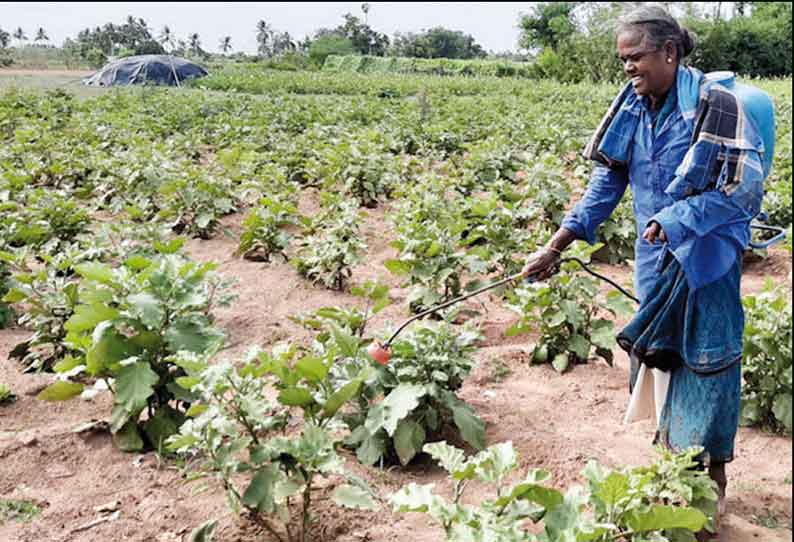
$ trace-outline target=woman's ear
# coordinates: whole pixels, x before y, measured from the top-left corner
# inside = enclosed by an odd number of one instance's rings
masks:
[[[663,47],[666,57],[667,63],[673,63],[678,61],[678,52],[676,47],[672,40],[667,40]]]

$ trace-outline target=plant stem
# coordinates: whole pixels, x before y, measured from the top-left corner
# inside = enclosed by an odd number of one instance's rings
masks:
[[[311,494],[312,481],[313,477],[312,475],[308,475],[305,489],[303,495],[303,520],[301,536],[301,542],[306,542],[306,537],[309,530],[311,521],[310,514],[310,508],[312,499]]]

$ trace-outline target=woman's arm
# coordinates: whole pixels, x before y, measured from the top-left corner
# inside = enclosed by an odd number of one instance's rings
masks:
[[[563,221],[562,227],[573,232],[577,239],[585,240],[590,244],[595,244],[595,232],[598,226],[610,216],[622,198],[629,183],[627,168],[613,169],[598,165],[594,169],[585,194]]]
[[[595,230],[614,210],[620,201],[628,185],[628,171],[624,169],[612,169],[602,166],[595,166],[585,195],[565,218],[561,226],[552,238],[548,247],[533,253],[528,259],[523,271],[525,277],[533,275],[542,280],[551,275],[562,251],[576,239],[586,240],[590,244],[595,244]]]

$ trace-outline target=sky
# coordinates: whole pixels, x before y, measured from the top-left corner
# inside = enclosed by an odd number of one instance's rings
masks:
[[[40,26],[44,28],[53,44],[60,45],[66,37],[73,37],[84,28],[104,25],[109,22],[120,24],[130,15],[145,19],[156,38],[164,25],[168,25],[178,39],[185,39],[189,33],[198,32],[204,50],[215,51],[222,36],[231,35],[233,51],[256,52],[255,25],[262,18],[278,31],[287,31],[295,38],[301,39],[320,27],[335,27],[343,22],[342,16],[349,12],[363,19],[360,2],[280,2],[254,3],[234,2],[212,3],[124,2],[74,2],[66,3],[0,2],[0,28],[12,32],[20,26],[31,40]],[[528,12],[533,2],[493,2],[489,3],[453,2],[371,2],[367,21],[377,31],[393,36],[395,32],[417,32],[437,25],[471,34],[487,51],[498,52],[516,50],[519,33],[517,26],[520,14]]]

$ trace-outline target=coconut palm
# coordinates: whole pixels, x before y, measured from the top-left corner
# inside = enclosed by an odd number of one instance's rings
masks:
[[[192,53],[197,54],[197,55],[202,53],[201,46],[200,38],[198,33],[193,33],[188,36],[189,44],[190,49]]]
[[[14,31],[13,36],[13,38],[17,40],[21,46],[22,42],[29,40],[28,39],[26,35],[21,27],[19,27]]]
[[[0,28],[0,50],[7,48],[9,46],[11,38],[11,35],[7,32]]]
[[[36,36],[34,39],[35,42],[44,41],[49,41],[50,39],[43,28],[39,27],[37,31]]]
[[[219,47],[223,54],[225,54],[229,52],[232,48],[231,43],[231,36],[226,36],[222,38],[221,38],[220,42]]]
[[[272,53],[272,45],[274,34],[274,29],[263,20],[258,21],[256,28],[257,32],[256,38],[258,45],[258,52],[264,56],[270,56]]]
[[[159,37],[159,42],[165,47],[169,47],[173,50],[175,39],[173,33],[168,25],[165,25],[162,30]]]

